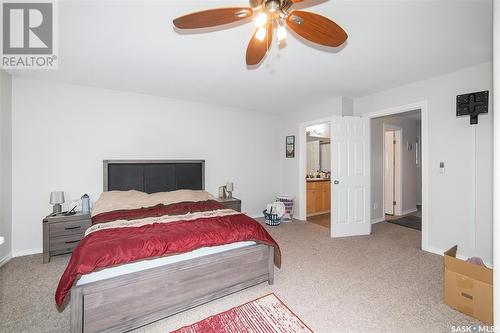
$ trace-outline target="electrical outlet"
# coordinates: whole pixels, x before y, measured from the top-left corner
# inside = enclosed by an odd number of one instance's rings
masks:
[[[379,205],[378,202],[374,202],[373,205],[373,209],[376,210],[377,210]]]

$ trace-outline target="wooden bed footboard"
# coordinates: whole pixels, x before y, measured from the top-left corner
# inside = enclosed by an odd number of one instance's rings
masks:
[[[274,248],[263,244],[257,244],[249,246],[141,271],[73,287],[70,302],[72,332],[121,332],[133,329],[172,315],[257,284],[267,281],[272,285],[274,278]]]

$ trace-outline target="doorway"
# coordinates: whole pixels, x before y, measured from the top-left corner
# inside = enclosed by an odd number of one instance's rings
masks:
[[[307,180],[305,176],[307,172],[307,147],[306,128],[313,125],[325,123],[330,123],[330,163],[331,167],[330,182],[330,236],[334,238],[363,235],[367,235],[371,233],[370,212],[370,165],[369,136],[370,130],[368,117],[331,115],[332,116],[314,121],[309,121],[299,125],[299,148],[298,152],[299,164],[299,191],[298,200],[299,218],[304,221],[308,220],[307,213]]]
[[[372,140],[370,128],[370,119],[408,112],[414,110],[420,110],[421,116],[421,132],[418,145],[421,150],[419,161],[421,176],[421,233],[422,237],[421,248],[426,251],[434,252],[428,245],[429,221],[428,213],[430,209],[429,194],[429,171],[427,154],[428,136],[428,104],[425,100],[416,103],[398,106],[367,113],[362,116],[331,116],[316,120],[303,122],[298,127],[299,131],[298,150],[298,170],[295,174],[298,184],[297,208],[298,208],[297,216],[300,220],[307,221],[306,198],[306,180],[304,176],[306,172],[306,127],[323,122],[331,122],[331,154],[332,158],[331,209],[332,215],[330,232],[332,237],[339,237],[371,234],[371,224],[385,221],[384,214],[375,215],[376,209],[383,209],[383,201],[379,201],[377,206],[373,199],[373,192],[374,171],[371,165],[374,158],[369,150]],[[348,148],[352,150],[347,156],[352,156],[352,160],[345,157]],[[349,172],[348,167],[357,166]]]
[[[417,230],[422,230],[422,202],[421,198],[422,194],[421,155],[422,149],[420,145],[422,122],[421,110],[415,110],[371,119],[373,169],[372,174],[372,191],[373,213],[375,217],[380,216],[379,222],[384,221],[401,226]],[[378,206],[380,202],[382,207]]]
[[[305,127],[306,145],[306,172],[305,176],[306,182],[306,211],[307,221],[330,229],[331,211],[331,196],[330,185],[331,163],[330,132],[330,122],[325,122]]]
[[[401,147],[402,129],[389,126],[384,124],[383,131],[384,129],[384,149],[383,153],[384,167],[384,205],[385,215],[395,216],[396,215],[401,215],[401,188],[402,184],[401,179]]]

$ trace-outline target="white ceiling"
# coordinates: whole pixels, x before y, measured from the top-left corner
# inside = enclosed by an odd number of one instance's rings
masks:
[[[172,30],[172,18],[194,11],[216,7],[247,5],[244,1],[59,1],[59,69],[50,71],[16,71],[16,75],[185,99],[262,111],[281,112],[300,109],[335,96],[356,97],[492,60],[492,0],[449,1],[340,1],[305,0],[304,4],[316,4],[306,9],[329,17],[343,27],[349,35],[348,44],[337,50],[327,50],[308,46],[290,33],[285,47],[273,50],[259,69],[247,69],[245,62],[246,46],[255,26],[251,23],[216,32],[193,34],[181,34]]]

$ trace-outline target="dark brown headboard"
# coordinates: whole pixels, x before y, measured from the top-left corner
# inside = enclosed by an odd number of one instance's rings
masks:
[[[205,190],[204,177],[204,160],[103,160],[103,191],[120,190],[137,190],[149,193],[172,191],[182,189]]]

